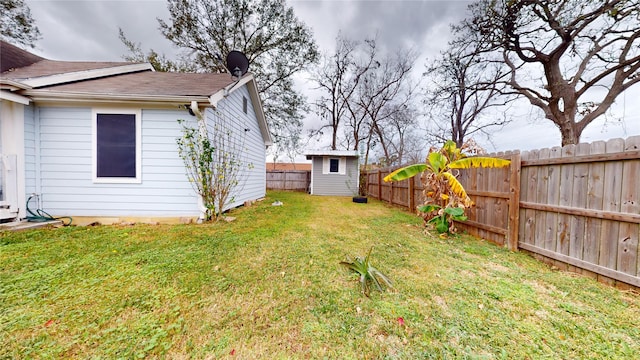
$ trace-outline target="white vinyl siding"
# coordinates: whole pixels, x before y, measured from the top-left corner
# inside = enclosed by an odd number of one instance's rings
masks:
[[[187,179],[182,162],[177,153],[176,139],[181,130],[177,120],[191,118],[185,111],[173,110],[141,110],[141,183],[93,183],[92,143],[92,108],[45,107],[40,109],[40,150],[42,205],[45,210],[53,215],[90,216],[172,216],[197,216],[199,212],[196,195]]]
[[[144,109],[140,111],[141,156],[139,176],[140,183],[94,183],[93,143],[93,107],[60,107],[51,106],[36,108],[37,116],[33,139],[39,139],[39,145],[30,139],[39,155],[33,155],[32,164],[40,164],[40,181],[28,189],[40,189],[42,209],[55,216],[139,217],[199,217],[198,196],[188,181],[182,159],[178,155],[176,140],[181,134],[181,126],[177,120],[184,119],[195,125],[195,119],[184,110]],[[247,201],[264,197],[266,190],[266,149],[247,88],[243,86],[218,103],[218,109],[230,119],[234,133],[245,137],[244,160],[253,165],[241,173],[240,185],[236,190],[231,208],[240,205]],[[204,111],[209,122],[215,118],[213,108]],[[248,99],[247,115],[243,110],[243,97]]]
[[[227,209],[241,205],[246,201],[262,198],[266,195],[266,147],[256,117],[247,87],[246,85],[230,94],[227,98],[219,102],[217,110],[207,109],[206,114],[208,125],[211,129],[214,120],[221,118],[226,119],[234,136],[244,137],[244,148],[242,160],[245,164],[239,175],[239,184],[231,196],[233,200]],[[247,112],[245,115],[243,105],[244,99],[248,101]]]
[[[32,105],[25,106],[24,121],[25,171],[25,194],[27,199],[33,194],[37,192],[36,181],[36,127],[36,108]]]

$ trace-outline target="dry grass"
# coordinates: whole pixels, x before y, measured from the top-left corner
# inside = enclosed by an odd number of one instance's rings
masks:
[[[424,233],[419,218],[376,202],[356,205],[347,198],[316,197],[295,193],[271,193],[266,201],[234,212],[235,222],[203,225],[141,226],[108,226],[32,231],[0,235],[0,358],[169,358],[173,359],[264,358],[487,358],[555,358],[633,358],[640,350],[640,296],[601,285],[593,280],[556,271],[523,254],[513,253],[482,241],[463,236],[445,240]],[[372,263],[393,279],[398,292],[373,294],[370,300],[361,295],[355,277],[337,263],[349,256],[362,255],[373,245]],[[269,206],[276,199],[285,202],[283,207]]]

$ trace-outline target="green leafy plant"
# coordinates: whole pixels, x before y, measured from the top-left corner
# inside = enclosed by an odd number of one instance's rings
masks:
[[[473,203],[462,185],[457,178],[457,169],[485,167],[491,168],[508,166],[511,161],[492,157],[468,157],[462,151],[468,147],[476,153],[483,152],[472,142],[467,143],[459,149],[453,141],[447,141],[441,149],[431,148],[425,163],[410,165],[396,170],[385,177],[385,182],[406,180],[422,173],[421,180],[424,187],[425,205],[417,209],[423,214],[425,223],[434,225],[440,233],[456,231],[452,220],[463,219],[465,209],[471,207]],[[446,226],[447,230],[441,232]]]
[[[369,297],[371,287],[370,283],[374,283],[376,289],[382,292],[387,288],[394,289],[391,281],[387,276],[371,265],[370,261],[370,257],[373,247],[368,252],[366,257],[357,257],[352,261],[349,260],[340,262],[340,264],[359,274],[359,282],[361,283],[363,294],[368,297]]]
[[[205,220],[219,220],[226,209],[236,198],[232,195],[239,192],[244,184],[240,181],[246,181],[246,175],[242,177],[243,172],[253,168],[253,164],[245,161],[246,154],[245,143],[246,135],[234,133],[231,120],[227,119],[225,115],[215,109],[210,120],[201,112],[196,113],[197,125],[193,126],[182,120],[177,120],[182,127],[182,136],[176,139],[178,147],[179,156],[183,159],[187,173],[188,178],[194,189],[200,196],[206,212]]]
[[[441,234],[445,233],[449,233],[453,231],[452,227],[453,221],[465,221],[468,219],[464,214],[464,208],[458,207],[451,207],[443,208],[435,204],[430,204],[420,207],[418,210],[423,213],[430,213],[436,211],[438,215],[427,221],[427,224],[433,226],[436,231]]]

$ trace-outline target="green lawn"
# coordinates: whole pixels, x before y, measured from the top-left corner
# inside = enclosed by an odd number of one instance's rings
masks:
[[[444,240],[423,231],[420,218],[377,202],[355,205],[350,198],[316,197],[298,193],[270,193],[265,201],[233,212],[234,222],[202,225],[74,227],[0,234],[0,359],[41,358],[166,358],[171,359],[238,358],[343,358],[394,359],[437,358],[505,359],[630,359],[640,354],[640,296],[602,285],[590,279],[554,270],[521,253],[513,253],[483,241],[464,236]],[[393,279],[397,292],[372,292],[371,298],[362,297],[356,276],[338,264],[349,256],[362,255],[373,245],[372,264]],[[270,206],[276,199],[285,203],[281,208]]]

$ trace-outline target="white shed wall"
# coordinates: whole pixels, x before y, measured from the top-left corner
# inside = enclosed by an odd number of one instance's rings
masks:
[[[318,195],[351,196],[357,195],[359,183],[359,165],[357,157],[346,157],[346,172],[344,175],[337,173],[323,174],[323,170],[324,156],[313,156],[312,161],[312,177],[311,184],[312,188],[311,195]],[[327,156],[330,158],[337,158],[332,156]]]

